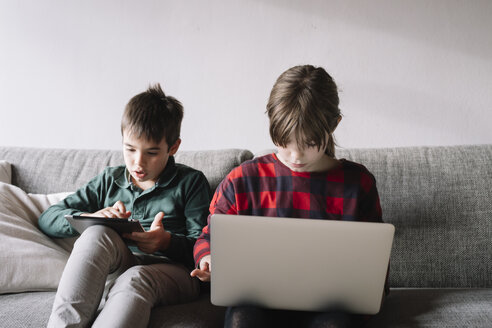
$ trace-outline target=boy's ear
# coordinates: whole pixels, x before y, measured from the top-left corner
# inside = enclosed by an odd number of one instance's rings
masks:
[[[169,151],[169,155],[173,155],[178,151],[181,141],[181,140],[179,137],[174,144],[170,147]]]

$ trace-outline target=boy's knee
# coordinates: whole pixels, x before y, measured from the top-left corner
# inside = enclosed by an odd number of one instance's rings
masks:
[[[99,239],[107,236],[112,237],[115,235],[118,235],[114,230],[108,227],[101,225],[93,225],[87,228],[86,228],[79,238],[79,239],[83,237],[86,238],[94,238]]]
[[[137,266],[130,267],[117,278],[115,285],[119,285],[125,288],[131,288],[136,290],[144,288],[147,289],[154,289],[156,283],[154,278],[152,274],[148,271],[148,266],[144,265],[135,265]]]
[[[129,268],[117,278],[113,287],[112,287],[109,295],[123,292],[127,293],[131,293],[140,298],[147,300],[151,300],[155,299],[157,291],[157,282],[155,278],[148,269],[148,266],[144,265],[138,265]]]
[[[131,294],[135,297],[154,303],[167,304],[179,303],[195,299],[199,294],[199,285],[196,279],[191,278],[186,270],[167,264],[158,264],[156,265],[137,265],[128,269],[118,277],[110,291],[109,297],[118,293]]]
[[[121,238],[113,229],[100,225],[93,225],[84,230],[84,231],[77,240],[74,245],[74,248],[78,249],[83,248],[89,248],[94,249],[98,246],[110,250],[116,248],[119,243],[124,244]]]

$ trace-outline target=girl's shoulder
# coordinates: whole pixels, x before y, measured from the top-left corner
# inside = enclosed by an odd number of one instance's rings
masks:
[[[345,175],[357,176],[376,181],[374,176],[363,164],[355,162],[345,159],[339,159],[343,166],[341,166],[343,170]]]
[[[263,171],[266,169],[273,170],[273,166],[268,167],[268,164],[274,164],[276,161],[274,154],[269,154],[257,157],[245,161],[230,171],[225,180],[232,180],[249,176],[256,176],[259,174],[259,170]]]
[[[247,160],[240,164],[236,169],[241,168],[243,169],[249,167],[256,167],[259,165],[268,164],[272,164],[277,162],[277,159],[274,153],[269,153],[271,154],[261,155],[263,156],[254,157],[253,159]]]
[[[343,167],[348,170],[354,170],[365,171],[369,172],[368,170],[363,164],[351,161],[344,158],[338,160],[342,163],[342,165]]]

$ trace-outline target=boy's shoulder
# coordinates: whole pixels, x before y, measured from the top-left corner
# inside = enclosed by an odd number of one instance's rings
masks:
[[[113,181],[122,186],[126,185],[127,180],[125,176],[126,169],[126,165],[121,165],[117,166],[108,166],[105,168],[103,170],[95,179],[100,179],[108,182]]]
[[[109,166],[105,167],[101,174],[104,174],[114,176],[118,176],[125,173],[126,167],[126,166],[122,164],[123,165],[113,166]]]
[[[185,188],[200,188],[203,186],[207,186],[209,191],[209,184],[208,180],[203,172],[199,170],[184,164],[178,163],[174,163],[174,173],[171,173],[167,181],[169,182],[174,181],[174,185],[179,185]],[[163,180],[163,187],[168,184]]]
[[[126,167],[125,165],[121,165],[117,166],[108,166],[103,169],[98,175],[93,178],[96,179],[103,179],[112,178],[116,179],[120,177],[120,176],[124,176]]]
[[[199,170],[184,164],[179,163],[175,163],[175,166],[177,171],[180,175],[180,176],[199,175],[204,175],[204,173],[203,172]]]

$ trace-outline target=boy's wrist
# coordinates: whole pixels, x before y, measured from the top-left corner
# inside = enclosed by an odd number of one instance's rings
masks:
[[[165,230],[164,233],[164,237],[161,244],[161,251],[165,251],[168,250],[171,245],[172,235],[170,232]]]

